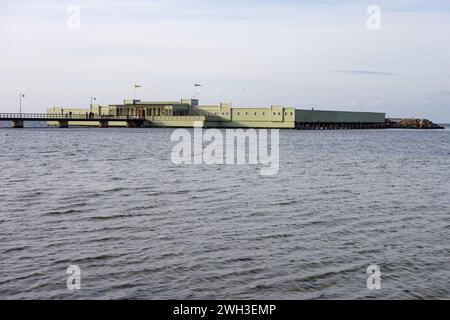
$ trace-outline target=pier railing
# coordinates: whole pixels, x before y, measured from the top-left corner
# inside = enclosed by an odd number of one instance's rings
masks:
[[[127,115],[121,116],[111,115],[85,114],[73,114],[41,113],[0,113],[0,120],[40,120],[44,121],[51,120],[97,120],[165,120],[188,120],[192,121],[217,120],[220,118],[218,117],[198,115],[174,116],[135,116]]]
[[[102,128],[105,128],[109,126],[111,122],[122,122],[128,127],[158,126],[159,125],[170,126],[174,125],[177,126],[186,121],[184,124],[190,126],[191,122],[194,126],[196,121],[203,123],[206,121],[219,121],[219,118],[210,116],[200,115],[170,116],[160,116],[126,115],[119,116],[115,115],[101,115],[90,113],[81,114],[61,113],[0,113],[0,121],[11,121],[14,128],[24,128],[24,122],[38,122],[36,121],[47,122],[58,126],[61,128],[66,128],[70,125],[75,125],[86,122],[97,125]],[[165,124],[161,124],[161,122],[168,122]]]
[[[0,119],[5,120],[40,120],[44,121],[51,120],[89,120],[93,121],[100,120],[144,120],[144,117],[134,116],[126,116],[104,115],[82,114],[66,114],[44,113],[0,113]]]

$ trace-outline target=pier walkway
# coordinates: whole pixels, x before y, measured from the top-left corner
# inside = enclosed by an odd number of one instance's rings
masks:
[[[44,122],[53,121],[58,123],[58,127],[63,128],[67,128],[69,125],[69,121],[98,122],[100,127],[108,127],[110,122],[126,122],[128,127],[138,127],[142,126],[145,120],[143,117],[135,116],[117,116],[88,114],[59,114],[37,113],[0,113],[0,121],[11,121],[13,128],[24,128],[24,121],[40,121]]]

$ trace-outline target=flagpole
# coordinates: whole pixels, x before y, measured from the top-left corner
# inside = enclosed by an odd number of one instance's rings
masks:
[[[135,84],[134,87],[134,100],[138,99],[137,98],[137,88],[141,88],[143,86]]]
[[[96,97],[91,97],[90,100],[90,111],[92,114],[92,109],[93,101],[96,101]]]
[[[19,112],[21,117],[22,113],[22,109],[21,111],[22,107],[22,98],[26,96],[22,93],[20,93],[19,98]]]
[[[199,94],[200,92],[196,90],[198,86],[199,87],[200,87],[203,85],[196,83],[194,85],[194,100],[195,98],[199,99]]]

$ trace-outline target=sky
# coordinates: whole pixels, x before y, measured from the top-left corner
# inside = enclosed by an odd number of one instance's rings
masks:
[[[0,0],[0,112],[19,112],[19,93],[24,93],[22,112],[45,112],[46,107],[88,107],[92,96],[102,105],[115,104],[134,97],[134,84],[143,85],[137,91],[137,98],[144,100],[176,100],[194,97],[196,83],[203,85],[198,89],[201,105],[228,102],[237,107],[281,105],[310,109],[386,112],[389,117],[415,117],[450,123],[450,0],[386,0],[356,1],[308,0],[300,1],[277,0],[180,0],[140,1],[136,0],[98,1],[10,1]],[[367,22],[376,18],[368,8],[373,5],[380,8],[379,29],[368,28]],[[79,9],[79,18],[71,9],[71,5]]]

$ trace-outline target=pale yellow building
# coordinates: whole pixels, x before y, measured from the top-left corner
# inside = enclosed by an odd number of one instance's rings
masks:
[[[227,103],[221,103],[218,105],[208,105],[200,106],[197,99],[183,99],[179,101],[156,101],[124,100],[124,104],[116,105],[102,106],[94,105],[89,108],[84,109],[76,108],[67,108],[55,107],[47,109],[47,113],[56,115],[73,116],[78,118],[102,115],[113,117],[137,117],[144,120],[144,126],[153,127],[192,127],[199,124],[205,127],[232,128],[295,128],[295,109],[290,107],[274,106],[263,108],[232,108],[231,104]],[[78,120],[70,120],[69,124],[75,126],[99,126],[101,123]],[[121,122],[111,121],[109,126],[127,126],[126,121]],[[48,122],[49,125],[57,125],[57,122]]]

